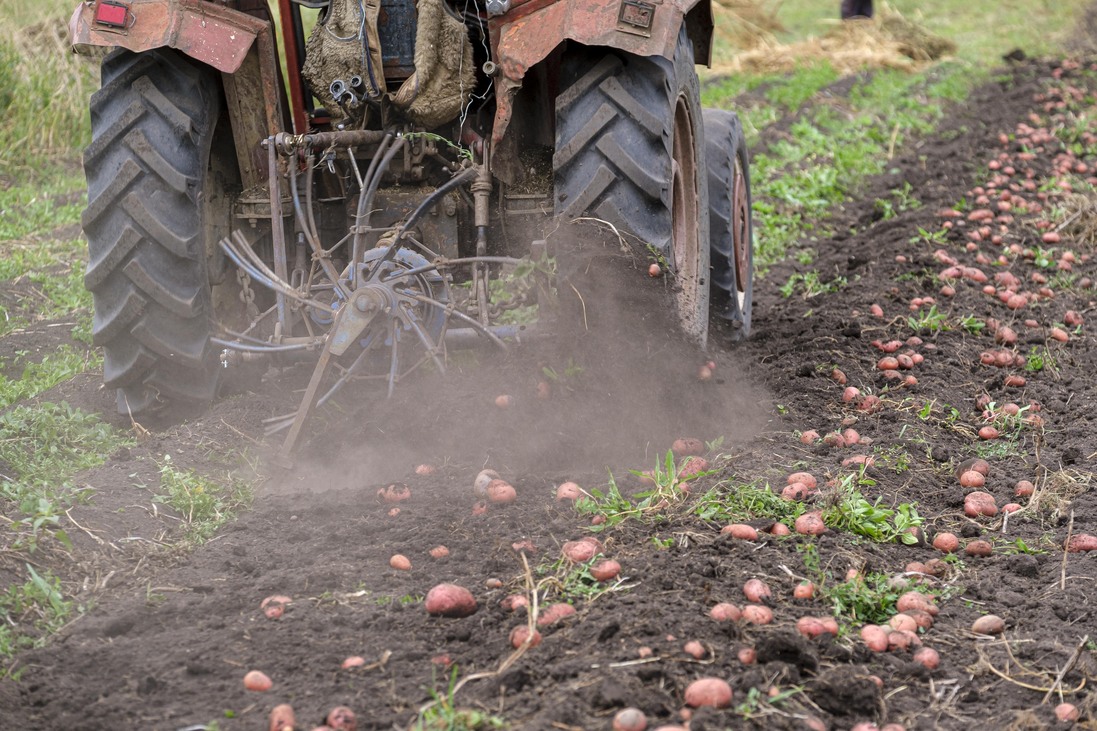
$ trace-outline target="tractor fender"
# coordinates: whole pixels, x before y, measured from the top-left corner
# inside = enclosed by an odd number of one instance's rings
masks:
[[[618,0],[610,2],[593,2],[589,0],[528,0],[513,6],[508,14],[493,19],[490,26],[493,55],[498,68],[497,89],[497,106],[492,136],[494,145],[498,145],[504,137],[513,113],[513,98],[530,68],[544,60],[564,41],[573,41],[589,46],[611,48],[639,56],[672,58],[680,29],[684,19],[697,63],[710,64],[713,26],[711,0]]]
[[[204,0],[128,0],[110,3],[113,8],[124,7],[124,24],[98,22],[96,13],[103,0],[87,0],[78,6],[69,23],[70,38],[74,52],[81,53],[95,47],[121,47],[138,53],[168,46],[220,72],[224,89],[243,181],[246,187],[266,183],[266,154],[259,148],[262,140],[289,127],[273,34],[268,21]]]

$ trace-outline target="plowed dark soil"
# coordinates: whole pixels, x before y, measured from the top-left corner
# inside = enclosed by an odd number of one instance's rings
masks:
[[[426,377],[392,403],[369,398],[324,417],[292,470],[265,467],[278,442],[263,443],[261,419],[294,406],[278,382],[224,399],[202,418],[154,433],[83,480],[96,489],[92,502],[74,509],[73,552],[46,556],[89,610],[44,648],[18,656],[19,680],[0,680],[0,726],[15,729],[179,729],[216,720],[220,729],[265,729],[272,706],[292,703],[300,728],[311,729],[337,704],[356,710],[359,729],[405,728],[432,702],[464,710],[465,727],[495,716],[514,729],[608,729],[617,710],[638,706],[654,726],[683,723],[684,689],[698,677],[722,677],[734,690],[731,707],[693,709],[690,729],[852,727],[861,721],[911,728],[1068,728],[1052,711],[1064,699],[1079,706],[1077,727],[1096,728],[1097,553],[1063,553],[1068,534],[1096,533],[1097,401],[1093,239],[1065,224],[1058,244],[1041,243],[1050,208],[1072,205],[1055,172],[1082,110],[1093,135],[1095,67],[1032,61],[1012,68],[951,111],[937,133],[912,145],[827,224],[839,233],[816,242],[814,263],[778,265],[755,287],[754,336],[732,350],[713,349],[716,379],[701,382],[694,375],[707,356],[676,341],[667,322],[643,309],[662,295],[641,265],[620,267],[628,297],[616,300],[629,327],[535,345],[509,356],[486,355],[443,380]],[[798,617],[831,612],[821,600],[794,600],[793,587],[813,572],[804,549],[810,544],[834,583],[852,569],[898,575],[942,554],[926,544],[878,543],[842,531],[741,542],[693,512],[705,491],[767,481],[778,492],[791,471],[811,471],[821,483],[858,471],[842,462],[855,454],[873,457],[858,484],[870,501],[916,503],[927,539],[942,531],[993,542],[992,556],[947,561],[941,575],[906,574],[900,578],[938,596],[939,616],[919,640],[940,653],[940,667],[928,671],[906,651],[870,653],[848,616],[838,637],[806,639],[796,631]],[[560,545],[591,533],[591,518],[555,501],[555,486],[568,478],[605,492],[608,467],[626,496],[646,489],[629,470],[653,468],[677,435],[724,441],[707,455],[715,470],[656,510],[601,529],[604,552],[624,568],[611,590],[567,577]],[[186,553],[158,547],[179,537],[177,524],[156,510],[139,484],[156,484],[155,458],[204,467],[225,447],[248,448],[268,478],[257,490],[253,507],[213,540]],[[1039,496],[1010,517],[968,518],[955,466],[980,454],[991,464],[985,491],[1009,504],[1017,480],[1032,480]],[[535,586],[540,604],[570,600],[577,614],[542,629],[542,643],[517,653],[507,637],[528,615],[501,605],[510,594],[530,597]],[[773,624],[717,623],[707,613],[716,602],[746,603],[741,588],[752,577],[772,587]],[[422,597],[441,581],[471,589],[479,610],[463,619],[429,616]],[[994,280],[1008,271],[1031,296],[1015,311],[970,278],[942,280],[951,259]],[[488,466],[515,485],[518,501],[474,515],[473,478]],[[886,379],[877,368],[881,344],[894,340],[925,359],[907,372],[917,384]],[[85,378],[44,396],[109,415],[114,400]],[[848,280],[835,292],[783,298],[777,290],[794,272]],[[850,427],[872,443],[833,448],[798,438],[805,429],[825,434]],[[837,366],[858,389],[882,399],[876,411],[859,410],[830,375]],[[918,203],[883,218],[878,204],[906,185]],[[1010,183],[1043,214],[995,206]],[[971,623],[985,613],[1005,618],[1004,635],[976,636]],[[273,593],[293,598],[281,619],[266,619],[259,603]],[[1097,150],[1078,136],[1079,180],[1093,175]],[[917,331],[907,319],[928,315],[935,305],[950,329]],[[981,363],[981,352],[1002,348],[1022,358],[1005,369]],[[376,493],[393,480],[408,484],[411,498],[389,505]],[[273,678],[272,691],[248,692],[241,680],[253,668]],[[993,207],[987,234],[972,242],[972,210]],[[1053,130],[1056,137],[1021,148],[1022,124]],[[560,374],[547,401],[534,397],[545,366]],[[996,346],[988,318],[1017,331],[1016,343]],[[1024,407],[1016,420],[982,413],[1008,403]],[[990,162],[1016,171],[987,190]],[[982,441],[976,431],[993,421],[1003,435]],[[1064,110],[1053,105],[1073,88],[1084,92]],[[410,572],[389,568],[393,553],[410,559]],[[682,651],[691,639],[705,648],[699,660]],[[506,411],[492,404],[500,392],[516,397]],[[348,655],[365,658],[359,669],[340,669]],[[432,475],[414,474],[420,462],[436,466]],[[1005,386],[1007,375],[1024,376],[1024,386]],[[1081,326],[1067,326],[1067,310],[1080,314]],[[744,665],[739,651],[751,648],[757,661]],[[1051,336],[1056,323],[1068,334],[1064,343]],[[439,560],[428,552],[441,544],[450,554]],[[935,299],[912,310],[912,298]],[[959,205],[961,218],[940,215]]]

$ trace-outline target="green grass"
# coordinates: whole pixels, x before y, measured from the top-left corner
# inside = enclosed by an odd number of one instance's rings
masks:
[[[222,482],[202,475],[191,469],[178,469],[173,463],[170,455],[165,455],[160,465],[160,492],[154,499],[171,507],[179,513],[184,525],[184,537],[188,542],[199,544],[208,540],[223,526],[232,520],[240,509],[247,507],[252,497],[251,487],[243,480],[228,475]]]
[[[64,599],[59,579],[48,571],[44,570],[40,573],[26,563],[28,578],[22,585],[11,584],[0,597],[0,658],[9,659],[19,650],[41,646],[68,621],[74,610],[72,602]],[[0,678],[7,673],[0,672]]]
[[[0,409],[5,408],[19,401],[33,397],[53,387],[59,383],[87,370],[91,367],[97,367],[99,363],[98,357],[89,352],[80,352],[67,345],[63,346],[46,355],[39,361],[27,363],[19,379],[11,379],[0,375]]]
[[[110,453],[131,442],[97,417],[64,404],[43,403],[32,407],[18,406],[0,414],[0,463],[5,465],[5,472],[0,478],[0,500],[12,504],[23,517],[12,524],[15,535],[15,544],[33,551],[43,536],[52,536],[67,544],[67,537],[60,527],[60,517],[66,508],[86,496],[87,491],[73,484],[70,479],[79,472],[104,463]]]
[[[741,522],[753,519],[771,519],[791,525],[806,509],[803,501],[787,500],[771,490],[768,485],[759,482],[741,483],[726,481],[718,484],[700,497],[695,507],[695,514],[703,520],[724,523]]]

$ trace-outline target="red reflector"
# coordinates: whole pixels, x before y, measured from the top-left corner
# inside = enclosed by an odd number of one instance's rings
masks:
[[[128,6],[119,3],[103,1],[99,4],[95,12],[95,19],[97,23],[114,27],[124,28],[127,24]]]

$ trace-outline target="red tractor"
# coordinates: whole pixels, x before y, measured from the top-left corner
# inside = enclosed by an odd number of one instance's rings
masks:
[[[105,351],[104,381],[117,390],[120,411],[135,414],[173,404],[203,404],[214,398],[225,371],[253,361],[315,363],[302,405],[274,427],[289,429],[285,447],[292,450],[311,411],[351,379],[371,376],[393,387],[423,362],[445,371],[447,349],[461,342],[505,343],[529,325],[569,255],[550,233],[562,222],[594,220],[660,263],[672,278],[678,321],[692,340],[705,344],[711,315],[736,339],[750,332],[752,249],[748,155],[738,118],[731,112],[701,109],[695,63],[710,61],[712,24],[710,0],[279,0],[276,24],[266,0],[85,0],[69,24],[74,48],[115,47],[102,63],[102,87],[91,99],[93,138],[83,157],[89,192],[83,223],[91,252],[85,283],[94,295],[94,339]],[[307,38],[302,8],[316,20]]]

